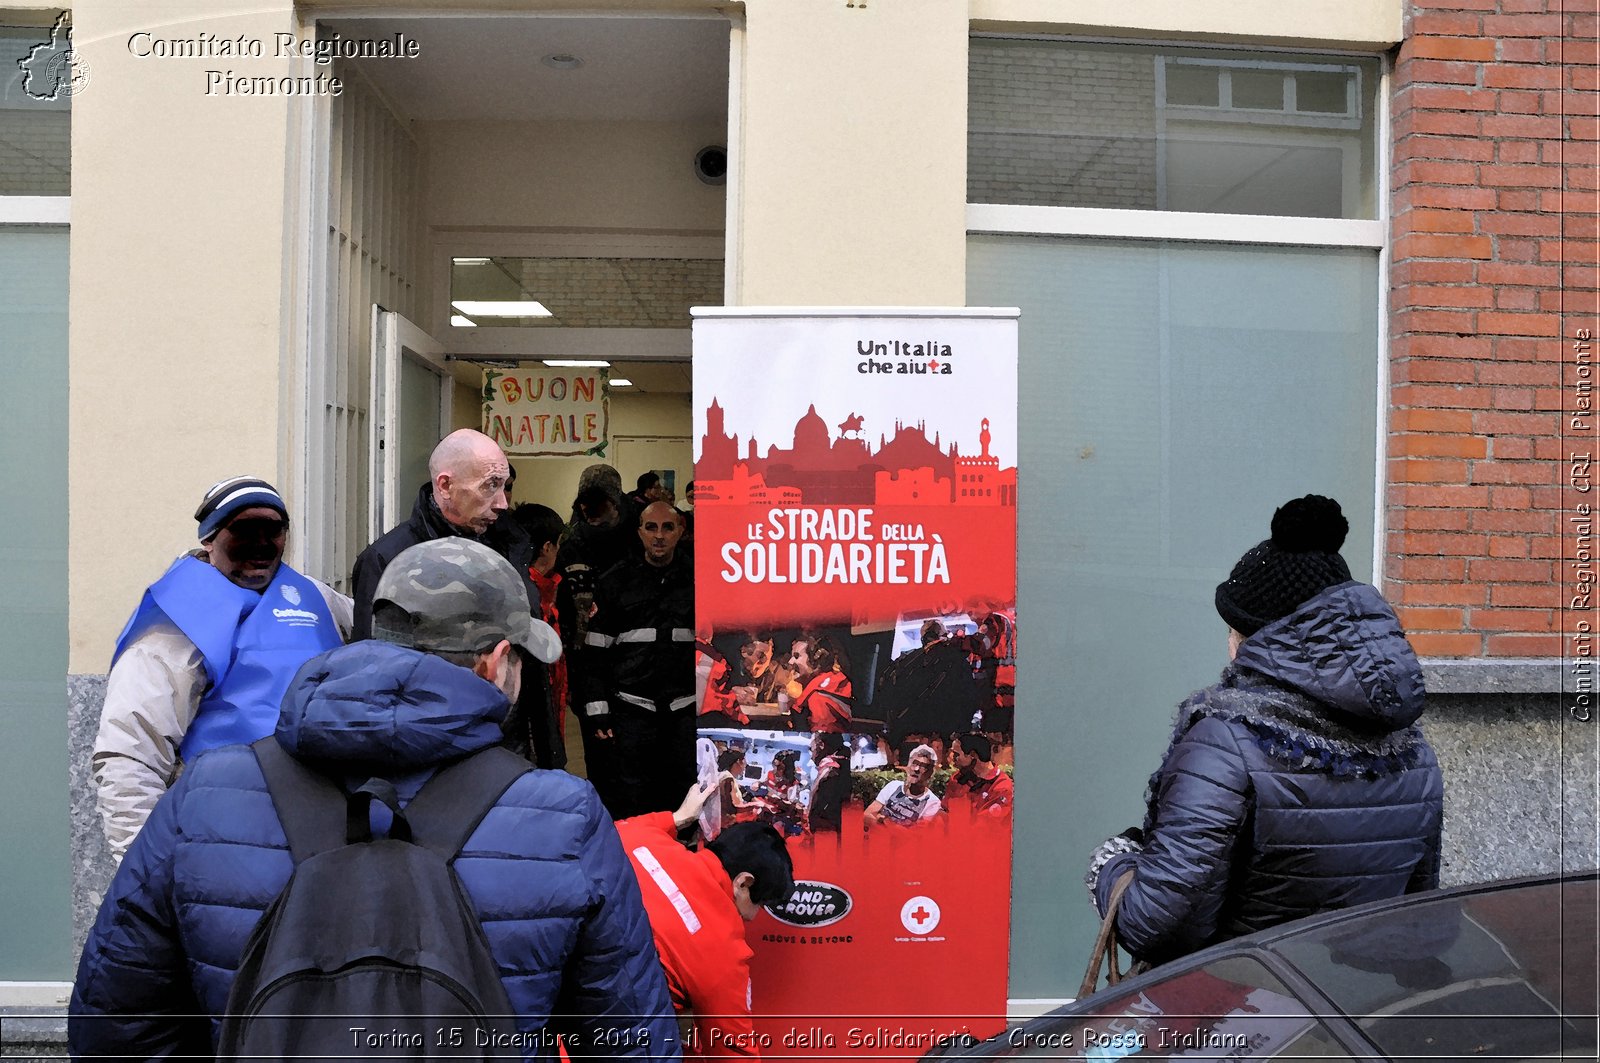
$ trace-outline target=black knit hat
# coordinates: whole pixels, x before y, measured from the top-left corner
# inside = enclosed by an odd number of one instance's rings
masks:
[[[1271,537],[1248,551],[1216,590],[1215,605],[1225,623],[1247,637],[1262,627],[1295,611],[1298,607],[1327,588],[1352,580],[1348,566],[1338,552],[1348,533],[1349,525],[1336,501],[1320,495],[1308,495],[1286,503],[1275,511],[1271,523]]]
[[[238,513],[247,508],[266,507],[273,509],[288,519],[285,503],[274,487],[262,479],[246,476],[238,476],[214,484],[207,491],[194,515],[198,525],[198,536],[201,542],[207,542]]]

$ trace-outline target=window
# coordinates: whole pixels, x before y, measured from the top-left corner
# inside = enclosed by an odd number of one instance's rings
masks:
[[[0,26],[0,196],[65,196],[70,194],[70,101],[73,82],[63,72],[70,72],[68,24],[55,31],[48,25],[28,27]]]
[[[1279,942],[1273,947],[1302,971],[1389,1056],[1449,1058],[1596,1058],[1596,1023],[1597,891],[1595,879],[1494,889],[1350,919]]]
[[[1142,1060],[1235,1059],[1350,1059],[1332,1033],[1258,961],[1241,955],[1222,958],[1199,968],[1180,972],[1134,993],[1111,997],[1091,1014],[1040,1020],[1002,1035],[1016,1050],[1005,1055],[1023,1058],[1104,1060],[1126,1058]]]
[[[1337,61],[1279,54],[978,38],[970,50],[969,201],[977,203],[1024,204],[1332,218],[1376,218],[1376,92],[1382,71],[1376,58]]]
[[[70,977],[71,869],[67,750],[67,508],[68,233],[64,226],[0,226],[0,451],[13,457],[0,471],[0,489],[13,501],[5,546],[0,552],[0,579],[6,588],[5,637],[0,640],[0,740],[8,752],[8,768],[0,778],[0,806],[8,810],[0,830],[0,850],[8,854],[6,905],[0,916],[0,980]]]
[[[1060,996],[1079,957],[1067,943],[1093,940],[1093,912],[1060,902],[1060,869],[1080,867],[1100,840],[1143,818],[1142,782],[1158,764],[1178,701],[1216,679],[1226,661],[1224,625],[1212,607],[1213,591],[1245,550],[1267,537],[1274,507],[1308,492],[1336,497],[1352,526],[1342,553],[1358,578],[1372,579],[1378,469],[1381,247],[1376,119],[1383,74],[1379,60],[1196,48],[977,38],[970,49],[968,306],[1020,306],[1020,436],[1022,477],[1018,618],[1019,715],[1018,776],[1029,792],[1017,811],[1011,993],[1021,997]]]

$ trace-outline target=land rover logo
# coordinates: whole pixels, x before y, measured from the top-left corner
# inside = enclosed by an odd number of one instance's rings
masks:
[[[852,899],[844,889],[830,883],[800,880],[795,882],[794,888],[786,901],[778,905],[768,905],[767,910],[780,922],[799,927],[820,927],[835,923],[846,916],[852,907]]]

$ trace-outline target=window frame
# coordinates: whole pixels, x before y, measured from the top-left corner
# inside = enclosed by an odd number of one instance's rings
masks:
[[[1375,436],[1373,448],[1374,484],[1371,573],[1358,574],[1376,585],[1382,578],[1385,553],[1389,371],[1390,205],[1386,176],[1391,168],[1392,150],[1388,104],[1392,87],[1393,58],[1380,54],[1374,108],[1376,219],[1337,219],[1110,208],[1019,205],[967,202],[967,236],[1016,236],[1167,241],[1338,249],[1367,249],[1377,253],[1377,355]],[[1174,59],[1160,52],[1164,46],[1235,53],[1232,59],[1195,60],[1200,63],[1247,65],[1236,53],[1259,52],[1266,56],[1305,55],[1308,68],[1346,69],[1339,59],[1374,59],[1369,52],[1274,47],[1168,39],[1152,40],[1036,34],[973,32],[968,39],[1042,42],[1063,45],[1118,45],[1145,52],[1155,59]],[[1160,97],[1156,109],[1163,114],[1168,107]]]

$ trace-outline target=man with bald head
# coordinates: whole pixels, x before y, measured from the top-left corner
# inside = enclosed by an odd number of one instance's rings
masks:
[[[534,550],[525,532],[505,515],[509,505],[507,494],[510,464],[502,449],[484,433],[464,428],[444,437],[429,456],[429,481],[420,487],[411,516],[367,547],[358,557],[353,569],[354,639],[371,638],[374,592],[388,563],[409,547],[454,535],[481,543],[508,559],[526,582],[532,616],[542,615],[538,592],[529,575]],[[532,661],[525,661],[524,675],[536,681],[526,682],[515,707],[518,717],[505,725],[514,745],[527,748],[539,767],[562,767],[565,763],[565,750],[556,729],[543,667]]]
[[[617,564],[598,580],[594,597],[595,611],[585,635],[586,666],[578,676],[574,703],[583,727],[588,775],[614,819],[676,808],[686,788],[695,781],[696,693],[693,576],[690,552],[678,550],[684,524],[682,515],[667,502],[653,502],[640,513],[637,530],[642,552]]]

